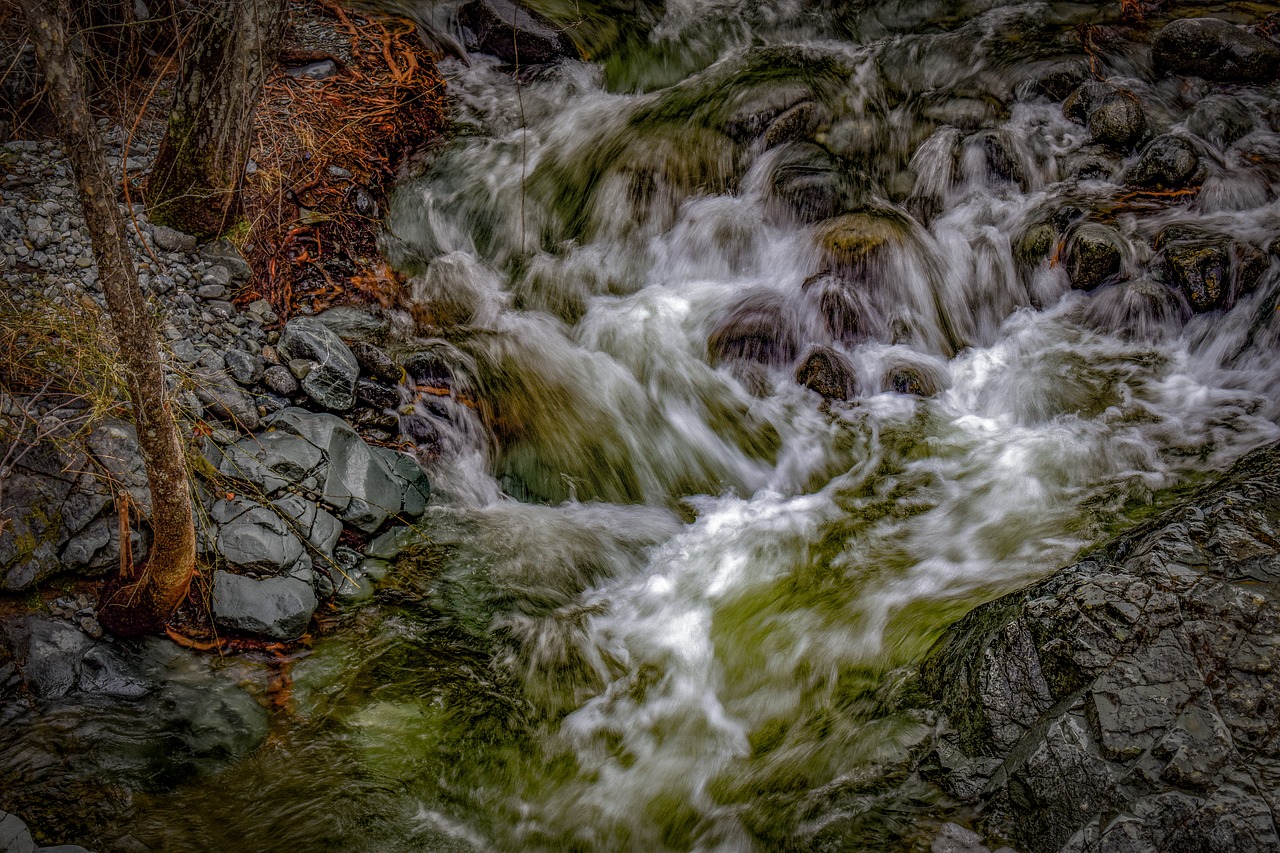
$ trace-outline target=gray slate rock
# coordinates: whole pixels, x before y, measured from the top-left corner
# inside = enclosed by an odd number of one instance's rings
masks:
[[[1197,76],[1211,81],[1265,84],[1272,81],[1280,70],[1280,48],[1266,39],[1219,19],[1209,18],[1185,18],[1171,21],[1156,36],[1152,44],[1152,63],[1158,74]]]
[[[351,351],[329,327],[315,318],[302,317],[291,319],[286,325],[278,346],[279,354],[286,360],[304,359],[312,363],[312,368],[301,382],[302,390],[320,406],[333,411],[348,411],[355,403],[355,384],[359,374],[359,367]]]
[[[215,574],[213,589],[213,609],[215,621],[227,628],[279,640],[297,639],[304,633],[317,604],[316,596],[311,584],[291,577],[258,580],[218,570]]]
[[[229,274],[229,281],[221,283],[232,285],[242,285],[248,282],[252,276],[252,269],[236,247],[224,238],[207,243],[200,248],[199,255],[203,259],[226,269]]]
[[[200,368],[192,372],[196,380],[195,393],[209,415],[251,432],[259,426],[260,418],[253,396],[239,387],[228,372],[211,368]]]
[[[2,627],[9,647],[28,687],[35,696],[45,699],[55,699],[66,695],[80,684],[81,659],[95,642],[69,622],[36,616],[30,616],[4,623]]]
[[[384,382],[395,383],[399,381],[403,371],[387,353],[379,347],[366,341],[357,340],[350,343],[350,348],[360,367],[365,373]]]
[[[0,853],[35,853],[36,849],[34,842],[25,823],[15,815],[14,815],[0,809]]]
[[[920,773],[978,812],[979,827],[1008,839],[1024,853],[1105,851],[1280,850],[1280,836],[1271,817],[1280,806],[1280,750],[1270,709],[1280,697],[1280,532],[1280,444],[1257,450],[1183,506],[1165,513],[1043,581],[975,609],[946,632],[920,667],[921,687],[946,716],[942,732],[917,766]]]
[[[283,518],[271,509],[241,498],[218,501],[211,511],[211,517],[220,523],[215,539],[215,548],[227,561],[251,571],[277,575],[289,572],[303,554],[303,544]]]
[[[390,331],[391,321],[386,315],[371,307],[337,306],[315,315],[313,319],[325,325],[345,341],[370,343],[376,345],[385,341]]]
[[[263,377],[266,367],[265,362],[260,355],[256,355],[237,349],[228,349],[224,355],[224,359],[228,373],[241,385],[249,386],[255,384]]]

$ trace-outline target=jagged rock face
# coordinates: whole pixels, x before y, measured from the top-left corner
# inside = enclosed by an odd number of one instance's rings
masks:
[[[1164,515],[1042,582],[976,609],[947,632],[922,665],[922,685],[945,713],[948,726],[920,764],[919,771],[965,804],[977,805],[981,824],[1029,853],[1056,851],[1280,850],[1280,837],[1271,816],[1280,808],[1280,728],[1274,711],[1280,701],[1280,444],[1253,453],[1189,504]]]

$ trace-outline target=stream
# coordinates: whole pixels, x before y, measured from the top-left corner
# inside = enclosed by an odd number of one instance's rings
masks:
[[[408,550],[373,600],[351,607],[338,631],[280,665],[290,684],[260,746],[161,779],[128,777],[137,839],[157,850],[604,851],[926,850],[949,804],[900,769],[932,724],[909,700],[909,667],[967,610],[1069,563],[1078,553],[1168,506],[1249,450],[1280,438],[1280,262],[1266,252],[1280,233],[1276,162],[1278,86],[1232,88],[1253,125],[1234,142],[1203,142],[1200,191],[1186,198],[1131,193],[1118,178],[1076,169],[1090,131],[1065,117],[1052,75],[1085,62],[1079,26],[1121,34],[1120,4],[957,0],[814,3],[809,0],[670,0],[666,4],[550,1],[541,6],[593,60],[517,68],[480,53],[441,62],[456,109],[453,137],[424,154],[393,197],[384,250],[407,277],[397,347],[415,354],[400,416],[437,493]],[[1190,134],[1188,115],[1207,94],[1150,74],[1142,27],[1097,47],[1095,73],[1136,94],[1157,131]],[[1218,307],[1198,313],[1162,272],[1170,241],[1205,232],[1229,241],[1262,271],[1245,282],[1240,261]],[[1118,260],[1097,288],[1072,287],[1071,241],[1086,222],[1118,236]],[[461,43],[453,6],[394,6]],[[1214,15],[1253,21],[1259,3],[1215,5]]]

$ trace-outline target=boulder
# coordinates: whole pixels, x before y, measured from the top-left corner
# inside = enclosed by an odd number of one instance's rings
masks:
[[[1040,582],[977,608],[946,631],[920,667],[921,688],[944,715],[935,741],[923,751],[917,770],[978,815],[978,828],[1007,839],[1024,853],[1181,850],[1278,850],[1280,841],[1272,816],[1280,806],[1280,753],[1274,737],[1271,708],[1280,692],[1276,637],[1280,634],[1280,545],[1273,534],[1280,522],[1280,445],[1270,445],[1240,460],[1227,475],[1192,498]]]
[[[36,848],[34,842],[26,825],[20,818],[0,809],[0,853],[36,853]]]
[[[304,549],[301,540],[294,534],[287,521],[272,509],[241,498],[218,500],[210,511],[211,518],[219,524],[213,544],[219,554],[230,563],[254,572],[276,575],[289,572],[302,556]]]
[[[313,319],[323,324],[345,341],[377,344],[385,341],[390,331],[391,321],[384,313],[380,312],[374,307],[336,306],[315,315]]]
[[[1137,161],[1126,170],[1123,181],[1128,185],[1157,190],[1172,190],[1184,188],[1194,181],[1199,171],[1200,159],[1193,145],[1182,137],[1166,134],[1153,139],[1142,151]]]
[[[226,628],[278,640],[295,640],[304,633],[317,605],[317,600],[311,584],[293,577],[276,577],[258,580],[217,570],[214,577],[212,600],[213,614],[216,622]]]
[[[1078,227],[1068,242],[1065,266],[1072,285],[1076,289],[1091,290],[1112,279],[1119,274],[1122,265],[1121,238],[1112,228],[1096,223],[1086,223]]]
[[[359,374],[359,368],[354,356],[341,338],[325,324],[313,317],[296,317],[286,324],[278,345],[278,350],[282,358],[288,361],[303,360],[310,363],[310,368],[300,382],[303,391],[321,407],[334,411],[348,411],[355,403],[355,384]]]
[[[272,505],[278,513],[290,521],[298,535],[305,539],[309,545],[321,555],[331,557],[342,531],[342,525],[339,520],[313,502],[296,495],[287,495],[272,502]]]
[[[1152,64],[1158,74],[1196,76],[1212,81],[1266,84],[1271,82],[1280,70],[1280,47],[1260,36],[1219,19],[1209,18],[1183,18],[1171,22],[1163,27],[1152,42]]]
[[[387,353],[379,347],[366,341],[357,340],[352,342],[349,346],[360,368],[368,375],[389,383],[398,383],[402,377],[403,371]]]
[[[28,688],[36,696],[43,699],[55,699],[66,695],[77,688],[81,675],[81,660],[95,641],[69,622],[37,616],[29,616],[0,624],[9,648]]]
[[[828,346],[819,345],[812,348],[796,369],[794,376],[797,383],[817,393],[827,400],[848,400],[855,396],[857,389],[857,377],[852,363],[841,353]]]
[[[1090,112],[1087,119],[1087,126],[1095,141],[1099,143],[1118,150],[1130,150],[1148,133],[1148,122],[1144,111],[1137,97],[1130,92],[1120,91],[1117,97],[1108,99]]]
[[[197,237],[184,233],[163,225],[151,225],[151,232],[152,240],[156,247],[166,252],[191,252],[195,250],[197,243]]]
[[[464,40],[468,48],[495,56],[507,63],[522,65],[541,64],[567,58],[577,58],[578,53],[572,42],[553,22],[526,6],[506,0],[471,0],[459,8],[459,21],[469,32],[470,37]]]

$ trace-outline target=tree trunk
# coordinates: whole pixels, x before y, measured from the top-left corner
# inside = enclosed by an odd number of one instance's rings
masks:
[[[240,213],[240,193],[253,135],[253,113],[279,40],[284,19],[282,0],[207,0],[199,5],[199,20],[193,44],[183,64],[163,140],[147,185],[148,214],[151,220],[203,238],[221,235],[237,223]]]
[[[161,625],[185,598],[194,571],[195,545],[191,497],[182,440],[168,405],[156,331],[150,319],[137,276],[99,135],[86,100],[83,72],[68,48],[68,0],[20,0],[48,87],[51,105],[58,119],[64,148],[70,160],[127,381],[139,443],[151,492],[154,543],[148,562],[109,581],[99,604],[99,619],[106,628],[125,637],[147,632]]]

